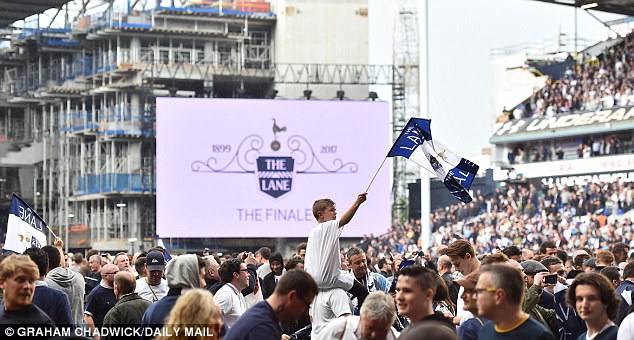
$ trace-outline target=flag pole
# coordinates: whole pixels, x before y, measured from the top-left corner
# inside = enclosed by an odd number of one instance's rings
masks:
[[[52,234],[54,239],[58,237],[56,235],[48,225],[46,225],[46,227],[51,234]]]
[[[364,191],[367,192],[368,192],[369,189],[379,172],[382,167],[384,164],[387,158],[387,155],[383,160],[381,164],[375,173],[366,190]]]

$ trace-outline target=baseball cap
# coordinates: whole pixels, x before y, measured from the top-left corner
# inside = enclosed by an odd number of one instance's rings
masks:
[[[541,263],[537,261],[533,260],[525,260],[520,263],[520,264],[524,270],[524,274],[533,276],[541,272],[549,272],[547,268]]]
[[[155,271],[159,270],[164,271],[165,269],[165,259],[163,253],[162,253],[158,251],[152,251],[148,253],[146,260],[147,270],[150,271]]]
[[[583,266],[594,268],[596,268],[596,258],[589,258],[583,262]]]
[[[453,281],[457,284],[467,289],[472,289],[476,287],[476,284],[479,277],[479,273],[477,272],[473,272],[464,277]]]

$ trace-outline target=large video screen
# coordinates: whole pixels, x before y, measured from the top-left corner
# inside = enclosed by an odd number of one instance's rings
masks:
[[[162,238],[234,238],[307,237],[316,221],[312,214],[312,204],[317,198],[332,198],[336,203],[338,218],[350,207],[359,193],[364,192],[391,147],[391,134],[389,104],[384,102],[313,101],[185,98],[157,98],[157,235]],[[367,200],[341,235],[349,237],[384,233],[391,225],[391,163],[388,157],[370,188]]]

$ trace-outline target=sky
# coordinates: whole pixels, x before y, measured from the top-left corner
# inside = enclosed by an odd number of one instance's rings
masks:
[[[573,38],[575,30],[575,11],[572,7],[527,0],[431,0],[428,4],[429,30],[429,117],[433,120],[432,129],[435,137],[456,153],[465,157],[480,155],[482,148],[488,147],[495,116],[492,109],[491,50],[531,42],[540,43],[546,40],[555,41],[560,31]],[[598,42],[607,38],[607,28],[582,10],[578,10],[577,36]],[[617,19],[623,16],[595,11],[591,12],[603,21]]]
[[[427,0],[428,4],[429,88],[429,110],[426,115],[433,120],[432,129],[434,136],[457,154],[468,158],[481,155],[482,149],[490,146],[488,140],[491,135],[496,114],[492,106],[492,61],[491,50],[528,43],[554,42],[560,32],[572,38],[575,34],[575,11],[573,7],[551,4],[533,0]],[[375,12],[370,11],[369,39],[370,43],[370,64],[386,64],[392,62],[391,50],[384,47],[393,44],[393,19],[384,14],[393,11],[395,2],[391,0],[368,0]],[[582,10],[577,10],[577,36],[597,42],[607,39],[607,28]],[[603,21],[621,18],[621,15],[591,11]],[[389,98],[392,94],[390,88],[375,88],[381,98]],[[122,6],[127,2],[118,0],[115,5]],[[420,12],[418,21],[422,22],[426,19]],[[53,15],[55,11],[48,11],[47,16]],[[272,0],[273,4],[284,0]],[[372,23],[379,23],[375,28]]]

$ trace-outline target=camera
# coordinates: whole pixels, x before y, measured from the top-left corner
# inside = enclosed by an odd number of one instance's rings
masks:
[[[246,260],[247,256],[248,258],[248,254],[246,251],[244,254],[243,252],[242,259],[245,260]]]
[[[547,284],[556,284],[558,280],[558,275],[556,274],[552,274],[544,276],[544,283]]]

